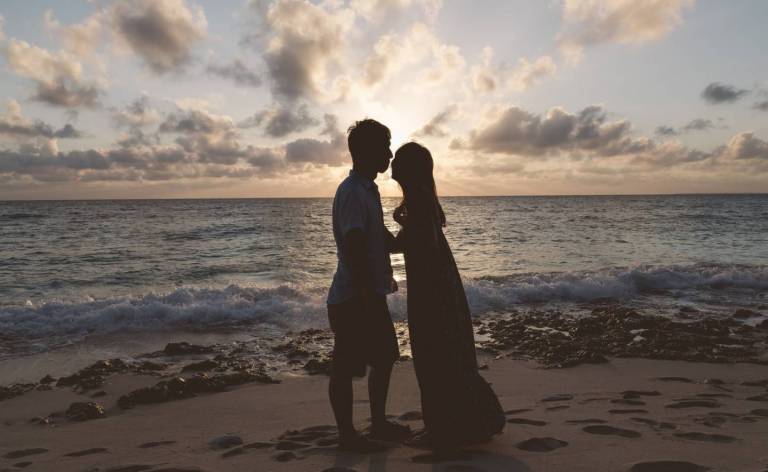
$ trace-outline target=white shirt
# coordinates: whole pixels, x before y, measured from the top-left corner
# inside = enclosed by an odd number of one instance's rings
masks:
[[[391,282],[392,272],[381,203],[377,185],[371,180],[352,169],[349,176],[338,186],[333,203],[333,231],[337,249],[338,265],[329,292],[327,300],[328,305],[341,303],[357,295],[353,282],[350,265],[343,243],[345,235],[354,228],[363,231],[365,239],[370,284],[379,295],[386,295],[392,292]]]

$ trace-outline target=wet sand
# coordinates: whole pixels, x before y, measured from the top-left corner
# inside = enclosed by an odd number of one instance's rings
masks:
[[[458,456],[441,460],[422,451],[394,443],[388,452],[371,455],[340,453],[335,448],[332,416],[326,396],[327,377],[282,375],[279,384],[252,382],[193,397],[123,409],[117,405],[119,396],[162,380],[155,374],[126,372],[109,375],[99,389],[84,391],[68,388],[33,391],[0,402],[0,470],[67,471],[326,471],[538,471],[691,471],[698,470],[739,471],[767,471],[768,463],[768,366],[743,363],[728,364],[663,360],[609,358],[608,362],[548,370],[536,361],[483,358],[489,369],[482,372],[494,387],[508,413],[507,429],[491,442],[470,448]],[[388,411],[416,429],[421,427],[418,391],[410,360],[396,364]],[[62,415],[73,402],[98,402],[105,408],[103,417],[79,422]],[[364,382],[356,382],[355,416],[362,430],[369,412]],[[57,413],[45,424],[30,419]],[[92,399],[95,390],[104,394]]]

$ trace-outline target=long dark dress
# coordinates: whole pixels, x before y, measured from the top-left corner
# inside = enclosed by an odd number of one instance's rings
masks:
[[[490,386],[478,372],[472,324],[466,296],[456,264],[447,241],[443,233],[440,214],[433,207],[428,210],[408,209],[403,228],[397,239],[404,253],[406,271],[408,320],[414,365],[421,393],[422,411],[427,434],[431,445],[436,448],[453,448],[485,440],[502,431],[505,424],[505,417],[501,406]]]

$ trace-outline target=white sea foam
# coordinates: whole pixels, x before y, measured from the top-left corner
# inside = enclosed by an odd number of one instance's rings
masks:
[[[326,326],[325,289],[317,287],[283,286],[268,288],[231,285],[224,288],[180,288],[164,294],[151,293],[135,296],[83,301],[78,303],[29,303],[25,306],[0,308],[0,331],[7,337],[44,339],[50,337],[77,339],[87,334],[126,331],[153,331],[165,329],[202,330],[229,328],[256,323],[270,323],[290,329]],[[553,302],[581,302],[603,297],[608,297],[630,300],[638,295],[660,290],[720,291],[727,288],[751,289],[761,293],[768,290],[768,266],[691,265],[687,266],[615,268],[599,271],[527,274],[465,280],[465,287],[473,315],[480,316],[491,311],[504,311],[530,303]],[[407,288],[402,284],[402,290],[389,297],[389,305],[395,319],[405,318]]]

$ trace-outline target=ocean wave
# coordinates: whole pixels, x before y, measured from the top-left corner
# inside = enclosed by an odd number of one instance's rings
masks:
[[[86,335],[124,331],[151,331],[171,329],[196,331],[221,328],[232,328],[260,323],[270,323],[289,329],[326,326],[325,287],[289,285],[268,288],[232,285],[223,288],[200,288],[184,287],[162,294],[153,293],[104,299],[90,299],[75,303],[50,302],[36,304],[28,302],[26,306],[0,308],[0,332],[7,336],[41,339],[49,337],[63,337],[74,340]],[[483,277],[464,281],[473,316],[514,309],[529,304],[548,302],[581,302],[607,297],[629,300],[639,295],[658,295],[660,291],[692,289],[710,291],[732,288],[768,291],[768,266],[711,265],[699,264],[686,266],[643,266],[592,271],[520,274],[501,277]],[[407,283],[401,283],[401,291],[387,298],[394,319],[403,320],[406,314]]]

